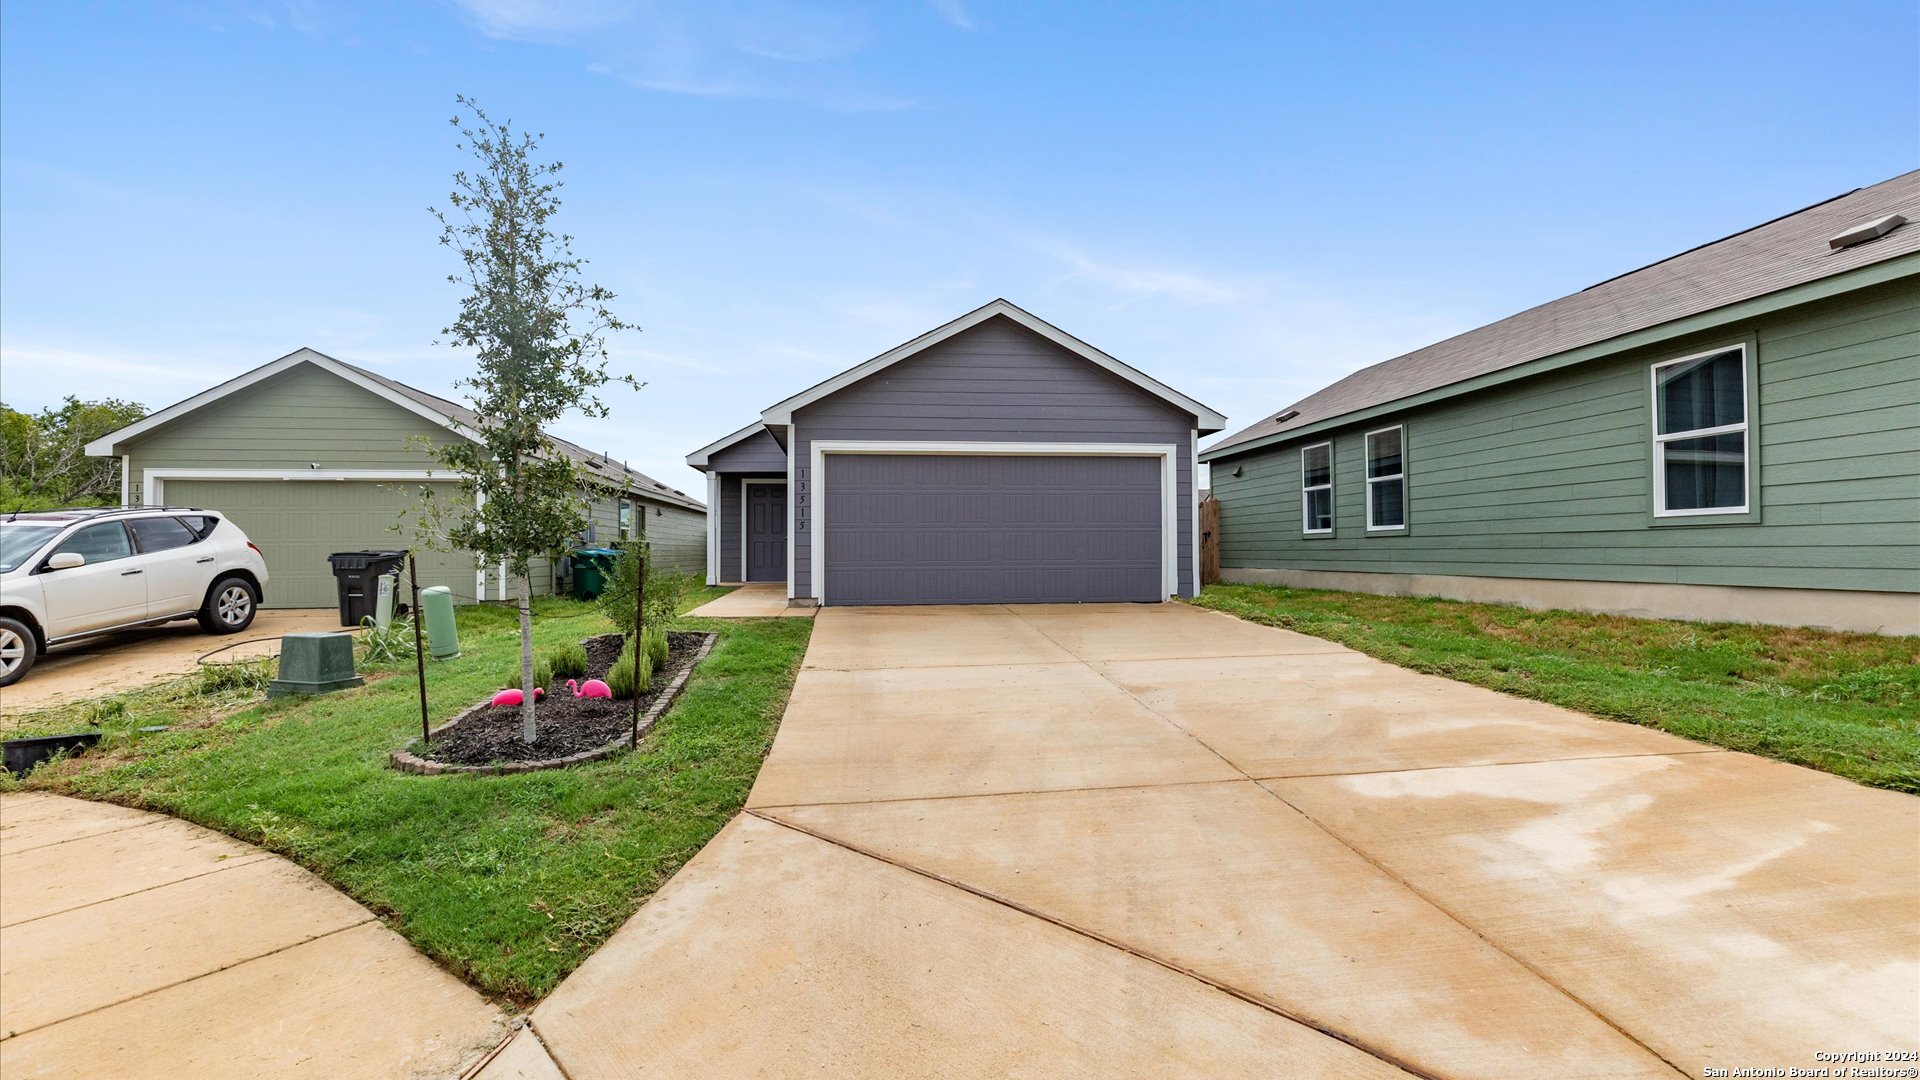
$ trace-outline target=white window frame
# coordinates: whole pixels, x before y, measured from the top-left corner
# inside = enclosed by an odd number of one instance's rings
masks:
[[[1751,432],[1752,391],[1747,342],[1736,342],[1650,365],[1650,432],[1652,437],[1654,517],[1661,518],[1743,515],[1751,512],[1753,443]],[[1740,354],[1742,420],[1738,423],[1664,434],[1660,433],[1660,373],[1662,369],[1714,356],[1735,350]],[[1743,433],[1741,503],[1733,507],[1714,507],[1668,510],[1665,482],[1665,444],[1676,440],[1700,438],[1731,433]]]
[[[1318,536],[1334,534],[1333,515],[1329,514],[1329,525],[1323,529],[1310,527],[1311,516],[1309,496],[1312,491],[1326,490],[1329,494],[1330,511],[1332,507],[1332,495],[1334,487],[1333,467],[1334,461],[1333,453],[1334,443],[1330,440],[1323,442],[1302,446],[1300,453],[1301,485],[1301,523],[1303,535]],[[1310,451],[1324,447],[1327,452],[1327,482],[1323,485],[1308,485],[1307,480],[1308,465],[1307,456]]]
[[[1410,500],[1407,467],[1408,449],[1405,425],[1399,424],[1372,430],[1364,433],[1362,471],[1365,482],[1366,528],[1369,533],[1406,532]],[[1374,437],[1390,431],[1398,431],[1401,447],[1401,471],[1394,475],[1375,477],[1371,475],[1371,444]],[[1395,525],[1376,525],[1374,521],[1374,501],[1370,493],[1375,484],[1394,480],[1400,481],[1402,510],[1400,523]]]

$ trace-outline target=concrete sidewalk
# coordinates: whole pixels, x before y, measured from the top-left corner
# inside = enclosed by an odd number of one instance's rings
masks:
[[[449,1077],[495,1044],[505,1031],[503,1013],[422,956],[362,907],[286,860],[173,818],[38,793],[0,795],[0,1074],[11,1080],[38,1077],[252,1078],[257,1077]]]
[[[738,586],[731,591],[689,612],[690,617],[731,618],[752,618],[783,617],[812,618],[818,613],[818,607],[789,606],[785,583],[752,583]]]
[[[1920,1046],[1920,800],[1395,668],[1323,641],[1180,605],[1098,607],[831,609],[822,614],[776,742],[743,814],[545,1002],[483,1077],[846,1075],[1603,1077],[1701,1075],[1706,1068],[1817,1066],[1818,1050]]]

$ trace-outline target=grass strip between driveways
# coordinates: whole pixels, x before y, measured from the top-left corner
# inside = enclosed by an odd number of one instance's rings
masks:
[[[680,619],[675,628],[717,631],[721,638],[641,750],[562,770],[507,776],[411,777],[387,766],[387,753],[419,734],[418,704],[410,667],[355,692],[254,704],[218,719],[193,716],[190,696],[136,693],[104,711],[99,702],[33,716],[34,729],[74,725],[110,712],[109,738],[94,752],[37,769],[24,786],[170,813],[287,855],[374,910],[420,949],[488,994],[522,1005],[536,1001],[592,952],[739,810],[769,747],[806,646],[810,619],[731,621]],[[518,653],[513,613],[502,607],[460,608],[461,658],[427,666],[431,707],[436,724],[483,697]],[[536,649],[607,632],[611,625],[590,605],[544,598],[537,606]],[[198,722],[203,726],[137,736],[139,724]],[[694,590],[688,610],[723,590]]]
[[[1212,585],[1194,603],[1253,621],[1332,640],[1396,665],[1609,718],[1656,728],[1698,741],[1816,768],[1869,785],[1920,793],[1920,639],[1793,628],[1644,619],[1438,600],[1252,585]]]

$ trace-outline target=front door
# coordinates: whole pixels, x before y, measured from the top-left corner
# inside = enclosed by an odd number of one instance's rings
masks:
[[[746,488],[746,554],[745,581],[784,581],[786,574],[786,487],[784,483],[747,483]]]

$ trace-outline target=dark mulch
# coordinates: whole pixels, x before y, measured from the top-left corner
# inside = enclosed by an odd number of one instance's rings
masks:
[[[448,732],[434,737],[429,745],[412,749],[418,757],[449,764],[480,765],[556,758],[598,748],[630,736],[634,705],[631,699],[573,698],[562,681],[539,699],[535,712],[539,738],[530,744],[521,740],[522,722],[520,707],[487,707],[468,716]],[[704,639],[701,635],[669,630],[670,653],[665,668],[653,674],[652,689],[639,697],[638,710],[642,716],[681,670],[688,666]],[[589,677],[603,679],[621,649],[620,635],[611,633],[586,640]]]

